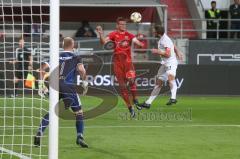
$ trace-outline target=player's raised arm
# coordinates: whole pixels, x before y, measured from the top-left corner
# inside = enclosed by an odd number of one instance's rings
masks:
[[[98,33],[100,39],[100,43],[103,45],[108,41],[110,40],[109,37],[104,37],[103,30],[101,26],[97,26],[96,29],[97,34]]]

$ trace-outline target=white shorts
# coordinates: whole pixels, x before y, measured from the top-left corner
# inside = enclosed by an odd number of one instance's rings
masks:
[[[173,64],[175,65],[165,66],[167,65],[161,65],[158,71],[156,78],[161,80],[163,81],[167,81],[168,79],[168,75],[174,75],[172,76],[176,77],[177,64]]]

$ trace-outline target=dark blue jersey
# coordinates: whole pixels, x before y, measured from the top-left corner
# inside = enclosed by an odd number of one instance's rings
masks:
[[[59,72],[60,70],[59,74],[60,80],[64,80],[64,83],[67,84],[74,84],[76,79],[77,71],[77,65],[82,63],[82,59],[78,56],[77,56],[73,53],[69,51],[63,51],[65,52],[61,52],[59,58],[59,67],[60,65]]]

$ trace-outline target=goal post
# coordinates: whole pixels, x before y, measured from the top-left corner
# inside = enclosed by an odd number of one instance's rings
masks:
[[[50,3],[50,93],[49,114],[49,146],[49,159],[58,159],[58,138],[59,122],[57,114],[58,114],[57,109],[59,98],[59,91],[58,93],[59,87],[59,74],[58,76],[59,70],[58,72],[59,58],[59,18],[60,20],[59,11],[59,0],[51,0]]]

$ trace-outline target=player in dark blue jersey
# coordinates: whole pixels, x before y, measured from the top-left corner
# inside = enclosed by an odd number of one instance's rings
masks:
[[[63,41],[63,45],[64,51],[60,53],[59,62],[59,98],[63,100],[66,109],[71,108],[74,113],[76,117],[76,124],[77,138],[76,143],[82,147],[87,149],[88,145],[84,142],[83,133],[84,128],[83,117],[83,112],[81,106],[81,102],[76,90],[75,82],[76,76],[79,73],[83,81],[82,84],[83,89],[86,91],[88,87],[88,83],[86,80],[86,72],[81,59],[79,56],[77,56],[72,52],[74,47],[74,41],[71,37],[66,37]],[[38,131],[34,139],[34,145],[36,146],[40,146],[40,139],[49,123],[49,114],[47,113],[43,118],[38,130]]]

